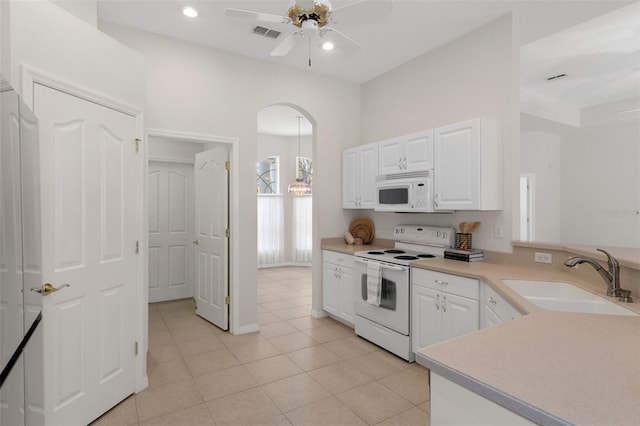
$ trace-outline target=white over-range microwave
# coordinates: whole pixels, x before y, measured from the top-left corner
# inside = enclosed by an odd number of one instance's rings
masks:
[[[378,176],[376,180],[376,200],[375,211],[398,212],[434,212],[434,201],[433,170],[425,170],[427,171]]]

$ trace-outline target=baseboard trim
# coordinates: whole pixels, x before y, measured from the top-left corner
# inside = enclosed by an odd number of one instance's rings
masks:
[[[235,333],[232,334],[236,335],[247,334],[260,331],[259,330],[259,324],[255,323],[256,324],[251,324],[243,326],[240,326],[235,329]]]
[[[316,310],[312,309],[311,312],[311,316],[314,318],[320,319],[321,318],[327,317],[328,315],[325,311],[321,310]]]

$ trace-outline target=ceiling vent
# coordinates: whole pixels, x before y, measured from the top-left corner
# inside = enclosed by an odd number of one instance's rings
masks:
[[[269,38],[273,39],[277,39],[281,34],[281,33],[282,32],[271,29],[260,26],[255,26],[252,31],[254,34],[263,36]]]
[[[545,78],[547,79],[545,80],[550,81],[564,77],[565,77],[568,75],[563,73],[564,74],[560,74],[553,76]]]

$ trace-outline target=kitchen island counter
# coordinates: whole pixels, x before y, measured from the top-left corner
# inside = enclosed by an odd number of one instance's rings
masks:
[[[531,266],[480,262],[469,263],[442,259],[413,262],[411,266],[480,279],[504,296],[525,315],[516,319],[429,347],[417,353],[417,361],[435,373],[537,424],[615,425],[640,425],[640,316],[624,316],[558,312],[540,309],[503,284],[502,279],[522,279],[569,282],[604,297],[604,286],[576,279],[567,268],[567,272]],[[631,304],[619,303],[626,308],[640,313],[640,302]]]

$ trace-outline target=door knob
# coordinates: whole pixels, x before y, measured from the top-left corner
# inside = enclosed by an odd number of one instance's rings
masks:
[[[197,239],[195,240],[194,240],[191,242],[195,245],[199,245],[199,240]]]
[[[68,284],[64,284],[58,288],[55,288],[52,284],[48,283],[46,283],[40,288],[33,287],[29,290],[42,294],[44,296],[46,296],[50,294],[60,290],[65,287],[70,287],[70,285]]]

